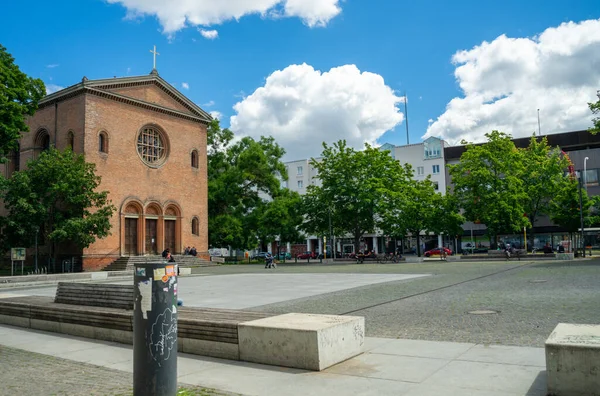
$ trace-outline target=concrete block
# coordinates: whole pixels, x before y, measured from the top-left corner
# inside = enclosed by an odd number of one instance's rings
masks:
[[[574,253],[556,253],[555,258],[557,260],[574,260]]]
[[[133,332],[131,331],[112,329],[107,328],[95,327],[94,330],[94,339],[102,340],[112,342],[131,345],[133,344]]]
[[[102,271],[100,272],[91,272],[91,280],[103,280],[108,279],[108,272]]]
[[[180,267],[179,270],[179,275],[191,275],[191,268],[189,267]]]
[[[94,339],[95,328],[91,326],[77,324],[67,323],[60,323],[60,332],[64,334],[81,337],[87,338]]]
[[[240,360],[266,364],[320,371],[362,353],[364,349],[365,322],[363,317],[305,314],[291,313],[242,323],[238,325],[238,329]]]
[[[19,327],[30,328],[30,319],[28,318],[15,316],[7,315],[0,314],[0,323],[3,324],[15,326]]]
[[[186,338],[178,338],[178,346],[181,346],[180,352],[191,354],[234,360],[240,360],[239,349],[238,344],[225,343],[221,342]]]
[[[600,325],[565,324],[560,322],[545,342],[548,394],[554,396],[600,396]]]
[[[60,323],[55,321],[42,320],[38,319],[31,319],[31,323],[30,328],[34,329],[51,332],[60,333]]]

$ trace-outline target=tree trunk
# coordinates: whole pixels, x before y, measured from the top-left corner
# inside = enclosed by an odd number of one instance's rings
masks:
[[[354,238],[354,250],[355,254],[358,254],[360,251],[359,246],[360,248],[360,240],[361,234],[357,233],[355,233]]]
[[[416,246],[417,256],[420,258],[423,252],[421,251],[420,236],[420,232],[419,230],[416,234],[417,248]]]

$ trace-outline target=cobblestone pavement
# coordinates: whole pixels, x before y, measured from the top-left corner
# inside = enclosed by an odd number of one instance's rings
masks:
[[[17,349],[0,346],[0,396],[9,396],[17,395],[28,396],[80,396],[94,395],[129,396],[133,394],[132,389],[133,377],[131,373],[68,360]],[[198,387],[183,385],[187,391],[186,396],[232,396],[234,394]]]
[[[307,272],[330,273],[348,272],[371,273],[430,273],[434,276],[409,281],[391,282],[367,286],[257,307],[252,309],[275,313],[297,312],[358,315],[366,318],[367,336],[541,347],[558,322],[600,324],[600,259],[584,261],[522,261],[472,263],[431,261],[412,264],[317,265],[311,266],[280,265],[276,271],[299,273]],[[219,274],[262,271],[259,267],[246,265],[211,268],[207,273]],[[498,313],[485,315],[472,315],[468,311],[491,310]]]

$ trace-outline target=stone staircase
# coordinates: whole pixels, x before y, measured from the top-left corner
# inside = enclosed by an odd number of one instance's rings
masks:
[[[144,256],[122,256],[103,269],[103,271],[133,271],[135,267],[135,264],[150,262],[160,262],[164,259],[159,255],[146,255]],[[175,263],[182,267],[205,267],[218,266],[219,264],[202,258],[189,255],[174,255]]]

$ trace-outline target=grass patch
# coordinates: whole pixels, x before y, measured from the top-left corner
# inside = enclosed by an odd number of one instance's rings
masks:
[[[240,396],[240,395],[216,390],[204,387],[186,385],[184,386],[179,386],[176,395],[179,396]],[[133,396],[133,389],[132,392],[115,394],[114,396]]]

